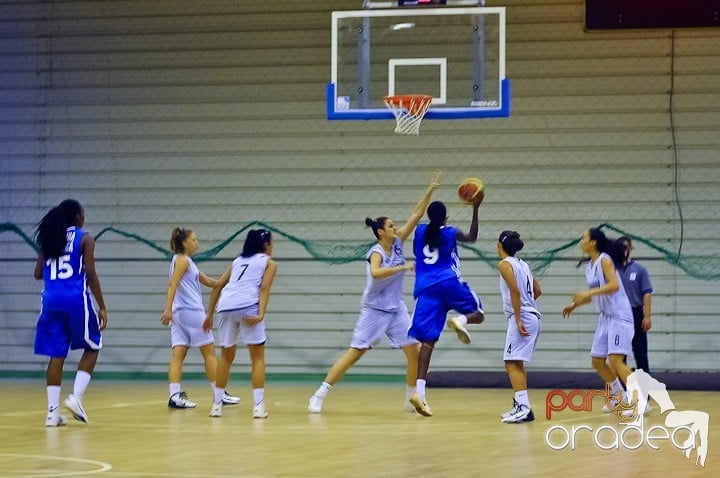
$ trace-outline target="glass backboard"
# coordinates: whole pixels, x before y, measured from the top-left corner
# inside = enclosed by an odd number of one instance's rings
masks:
[[[327,120],[359,120],[392,119],[393,115],[384,105],[383,97],[404,94],[425,94],[434,97],[425,119],[452,119],[506,117],[510,115],[510,82],[505,76],[505,7],[467,7],[435,6],[423,8],[423,4],[399,8],[398,3],[381,2],[398,8],[371,8],[353,11],[337,11],[332,13],[331,80],[327,87]]]

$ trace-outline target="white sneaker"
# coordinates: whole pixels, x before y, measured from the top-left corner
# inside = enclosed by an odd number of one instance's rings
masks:
[[[471,337],[467,329],[458,321],[458,317],[452,317],[447,320],[446,324],[448,328],[455,331],[457,336],[458,340],[464,344],[468,344],[471,343]]]
[[[424,416],[429,417],[434,415],[427,403],[427,399],[423,397],[422,400],[416,392],[410,399],[410,403],[414,406],[416,412]]]
[[[531,408],[521,404],[518,404],[514,413],[502,419],[502,423],[516,423],[529,422],[534,420],[535,418]]]
[[[85,423],[89,423],[88,417],[82,405],[81,401],[76,398],[73,394],[69,394],[64,403],[64,404],[72,413],[74,419]]]
[[[229,394],[225,390],[224,395],[222,400],[222,404],[227,405],[232,405],[239,404],[241,401],[240,397],[233,396]]]
[[[513,398],[513,404],[511,408],[505,412],[500,415],[502,420],[503,419],[504,419],[511,416],[515,414],[519,405],[517,401]]]
[[[196,403],[189,400],[186,391],[182,391],[172,395],[169,400],[168,405],[169,408],[184,409],[190,408],[194,408],[198,405]]]
[[[308,412],[313,413],[321,413],[322,410],[323,398],[314,394],[309,398],[308,408]]]
[[[67,418],[61,414],[59,409],[57,407],[49,411],[46,418],[45,427],[54,427],[65,426],[67,423]]]
[[[605,413],[612,413],[616,411],[618,406],[618,401],[614,399],[610,399],[610,407],[605,403],[602,408],[602,412]]]
[[[217,403],[213,403],[211,410],[209,414],[210,417],[222,417],[223,413],[223,402]]]
[[[416,411],[414,405],[411,403],[410,398],[412,397],[408,397],[405,402],[404,405],[404,411],[410,413],[415,413]]]
[[[263,419],[268,417],[268,412],[267,412],[263,401],[261,403],[254,406],[253,411],[253,418]]]

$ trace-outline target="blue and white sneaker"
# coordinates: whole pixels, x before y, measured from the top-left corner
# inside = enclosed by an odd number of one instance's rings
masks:
[[[59,409],[55,406],[53,409],[49,409],[46,419],[45,426],[48,427],[54,427],[65,426],[67,423],[67,418],[61,414]]]
[[[169,408],[183,409],[194,408],[198,405],[196,403],[189,400],[186,391],[182,391],[172,395],[169,400],[168,405]]]
[[[223,405],[232,405],[239,404],[241,401],[240,397],[233,396],[229,394],[225,390],[222,402]]]
[[[89,419],[82,405],[81,401],[76,398],[73,394],[69,394],[64,403],[64,404],[72,413],[74,419],[80,421],[84,423],[89,423]]]
[[[517,412],[517,408],[519,405],[517,401],[513,398],[513,403],[511,408],[505,412],[500,415],[502,420],[513,415]]]
[[[502,423],[516,423],[529,422],[534,420],[535,418],[531,408],[521,404],[518,404],[516,408],[514,413],[502,419]]]

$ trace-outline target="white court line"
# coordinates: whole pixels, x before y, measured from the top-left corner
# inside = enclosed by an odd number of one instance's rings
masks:
[[[148,472],[120,472],[114,471],[110,474],[114,477],[136,477],[149,478],[153,477],[160,478],[164,477],[179,478],[208,478],[208,473],[200,474],[186,474],[175,472],[160,473]],[[267,478],[266,474],[259,475],[253,474],[242,474],[243,478]]]
[[[99,468],[93,470],[81,471],[59,471],[55,473],[51,471],[40,474],[19,474],[18,477],[24,477],[28,478],[33,477],[57,477],[85,475],[100,473],[111,470],[113,465],[104,462],[78,458],[43,455],[17,454],[13,453],[0,453],[0,457],[21,458],[47,460],[53,460],[77,463],[97,465]],[[24,473],[16,467],[15,472],[20,473]]]
[[[151,405],[164,403],[163,401],[153,400],[152,401],[138,402],[130,402],[118,403],[107,406],[91,407],[91,410],[107,410],[119,408],[125,408],[129,407]],[[0,417],[17,417],[37,415],[43,415],[47,413],[45,409],[39,410],[34,409],[30,411],[18,412],[10,412],[0,413]],[[63,408],[62,404],[60,408]]]

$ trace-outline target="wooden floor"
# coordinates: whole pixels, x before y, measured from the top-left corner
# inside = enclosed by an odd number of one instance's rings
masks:
[[[614,416],[600,413],[598,401],[593,412],[558,411],[549,421],[545,416],[545,400],[549,390],[530,390],[536,421],[514,425],[500,424],[499,414],[510,407],[511,395],[507,389],[428,389],[428,401],[435,414],[431,419],[403,411],[404,385],[341,383],[327,397],[322,415],[309,415],[305,407],[315,384],[269,384],[265,395],[270,417],[265,420],[251,419],[251,393],[246,384],[235,383],[230,391],[242,397],[241,405],[225,406],[223,418],[209,418],[210,388],[201,382],[186,382],[187,392],[199,407],[191,410],[168,410],[165,383],[93,381],[84,401],[91,423],[87,425],[71,419],[66,427],[45,429],[45,384],[39,380],[0,380],[0,476],[25,477],[61,477],[95,475],[114,477],[371,477],[533,477],[597,476],[626,477],[699,477],[720,476],[720,425],[713,420],[720,415],[718,392],[669,391],[678,410],[700,410],[710,414],[709,450],[704,468],[695,464],[695,452],[689,461],[670,440],[655,441],[658,451],[643,443],[639,448],[602,450],[593,440],[596,429],[607,426],[599,438],[606,444],[625,428]],[[557,427],[546,437],[552,426],[570,427],[585,425],[594,430],[577,432],[575,449],[552,450],[546,440],[559,447],[564,437]],[[644,424],[645,431],[654,425],[664,426],[664,418],[656,405]],[[625,436],[629,447],[639,443],[639,433]],[[66,380],[63,397],[71,384]]]

